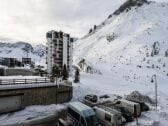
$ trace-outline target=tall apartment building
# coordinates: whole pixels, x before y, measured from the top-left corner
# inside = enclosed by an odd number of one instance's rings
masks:
[[[67,68],[70,73],[71,73],[72,65],[72,44],[73,40],[74,39],[70,38],[70,35],[62,32],[62,31],[57,32],[57,31],[52,30],[52,31],[47,32],[46,36],[47,42],[47,70],[48,74],[51,74],[52,70],[52,67],[55,65],[57,65],[61,70],[65,64]]]

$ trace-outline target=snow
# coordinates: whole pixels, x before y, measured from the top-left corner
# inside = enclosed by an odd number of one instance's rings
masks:
[[[51,104],[53,105],[39,106],[41,105],[26,107],[25,109],[18,112],[8,113],[10,114],[5,114],[0,116],[0,125],[3,126],[13,125],[22,124],[24,123],[25,125],[28,121],[29,122],[32,120],[37,120],[42,119],[46,117],[52,116],[53,115],[57,115],[59,111],[60,112],[63,109],[65,109],[65,106],[61,105],[57,105]]]
[[[0,76],[0,80],[11,79],[36,79],[37,78],[39,79],[42,78],[40,79],[45,78],[47,77],[35,76],[24,76],[18,75],[20,76]]]
[[[0,91],[3,90],[16,89],[20,89],[29,88],[40,87],[44,87],[53,86],[53,87],[57,85],[53,83],[34,83],[32,84],[22,84],[8,85],[0,85]]]

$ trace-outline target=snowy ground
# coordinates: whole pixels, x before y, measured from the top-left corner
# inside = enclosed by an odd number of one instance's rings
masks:
[[[57,112],[65,108],[65,106],[59,105],[50,105],[46,106],[33,106],[27,107],[23,110],[18,112],[6,114],[0,116],[0,126],[8,126],[13,124],[17,125],[18,124],[23,124],[23,123],[25,124],[30,121],[33,120],[38,120],[43,119],[50,116],[58,114],[57,113]]]
[[[135,90],[141,92],[141,93],[149,96],[154,99],[154,85],[153,83],[143,84],[136,84],[130,83],[126,81],[120,81],[120,78],[118,78],[111,76],[95,75],[82,73],[80,83],[76,84],[73,84],[74,88],[74,99],[72,100],[82,100],[83,97],[87,94],[99,94],[97,95],[104,94],[114,94],[123,96],[128,94]],[[168,93],[167,95],[168,89],[168,85],[162,81],[158,78],[158,103],[159,101],[158,107],[156,110],[155,107],[151,106],[150,105],[151,109],[149,112],[145,112],[141,114],[143,115],[139,118],[139,122],[141,126],[159,125],[160,126],[167,126],[168,122]],[[126,124],[129,126],[135,125],[135,122],[131,122],[133,123]]]

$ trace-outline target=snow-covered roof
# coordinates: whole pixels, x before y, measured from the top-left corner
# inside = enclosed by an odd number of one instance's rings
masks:
[[[87,116],[85,117],[95,115],[94,111],[93,110],[93,109],[86,105],[80,102],[70,102],[69,104],[68,102],[68,107],[76,111],[77,111],[82,115]]]

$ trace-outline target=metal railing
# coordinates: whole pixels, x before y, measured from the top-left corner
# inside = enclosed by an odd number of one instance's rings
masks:
[[[46,83],[50,83],[51,82],[49,78],[37,78],[33,79],[0,79],[0,85],[10,85],[25,84],[31,84]]]

